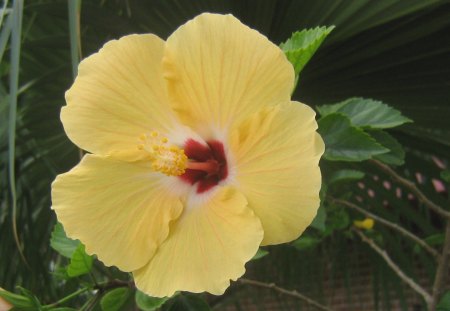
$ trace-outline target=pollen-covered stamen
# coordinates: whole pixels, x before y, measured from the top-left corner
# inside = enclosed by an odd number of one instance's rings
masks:
[[[139,137],[142,143],[138,145],[138,149],[145,151],[148,155],[152,163],[152,168],[156,171],[163,173],[169,176],[178,176],[184,174],[187,167],[187,157],[184,152],[184,150],[174,145],[171,145],[166,137],[161,137],[158,132],[154,131],[149,134],[143,134]]]

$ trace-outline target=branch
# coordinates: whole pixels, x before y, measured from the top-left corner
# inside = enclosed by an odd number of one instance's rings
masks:
[[[271,289],[282,294],[290,296],[296,298],[305,302],[310,305],[315,307],[321,310],[327,311],[331,311],[333,310],[315,301],[310,298],[303,295],[294,290],[292,291],[282,288],[273,283],[265,283],[253,280],[242,278],[237,281],[241,283],[254,286],[264,288]]]
[[[399,233],[412,240],[418,244],[432,255],[438,260],[440,259],[440,254],[433,248],[425,242],[425,241],[409,231],[398,225],[381,217],[371,213],[360,207],[346,200],[336,199],[332,197],[328,197],[331,201],[355,210],[365,215],[370,218],[374,219],[377,222],[397,231]]]
[[[444,242],[444,246],[442,251],[442,255],[437,268],[432,290],[432,294],[431,301],[428,306],[428,310],[433,310],[435,309],[442,292],[446,279],[448,276],[447,272],[449,267],[450,257],[450,221],[448,221],[446,227]]]
[[[422,202],[430,209],[442,216],[450,220],[450,213],[443,208],[429,200],[417,187],[414,182],[404,178],[399,175],[393,170],[388,166],[376,160],[370,160],[370,162],[374,164],[384,172],[389,175],[395,181],[407,188]]]
[[[351,229],[358,234],[365,243],[366,243],[383,258],[390,268],[408,285],[415,291],[423,297],[427,304],[430,304],[432,299],[430,294],[417,283],[409,277],[394,263],[385,250],[381,249],[373,240],[367,237],[360,231],[354,228]]]

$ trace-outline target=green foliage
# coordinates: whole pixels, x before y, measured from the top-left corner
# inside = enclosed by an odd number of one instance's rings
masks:
[[[318,229],[316,230],[324,231],[326,227],[325,224],[327,215],[324,207],[323,204],[321,204],[313,221],[310,226],[313,228]]]
[[[259,248],[257,252],[253,257],[251,260],[256,260],[264,257],[270,253],[266,250]]]
[[[440,173],[440,177],[446,182],[449,184],[450,184],[450,172],[449,170],[445,170]]]
[[[106,293],[102,298],[100,302],[101,307],[103,311],[118,311],[122,310],[122,308],[127,302],[132,295],[132,290],[126,287],[122,287],[120,288],[116,288]]]
[[[327,184],[331,185],[335,183],[344,182],[354,181],[362,179],[365,175],[365,173],[361,171],[357,170],[349,169],[340,169],[342,170],[335,171],[329,179]]]
[[[137,289],[135,296],[135,300],[137,305],[141,310],[146,311],[153,311],[158,309],[166,303],[171,297],[160,298],[154,297],[149,296],[138,290]]]
[[[93,263],[93,257],[86,254],[84,245],[80,243],[75,250],[71,257],[69,266],[67,268],[67,273],[69,277],[74,277],[82,275],[89,273],[92,267]]]
[[[165,311],[207,311],[211,310],[207,302],[198,295],[189,294],[181,294],[176,297],[176,299],[173,299],[172,302]]]
[[[348,117],[354,126],[363,128],[382,129],[390,128],[398,126],[408,122],[412,122],[411,120],[405,117],[397,110],[381,102],[370,99],[360,98],[351,98],[337,104],[320,106],[317,109],[323,117],[335,113],[340,113]]]
[[[352,125],[349,118],[339,113],[334,113],[325,116],[319,120],[319,131],[325,143],[326,149],[325,148],[324,158],[333,161],[361,161],[373,158],[374,156],[388,152],[389,150],[380,145],[369,135],[362,130]]]
[[[16,308],[16,309],[26,311],[34,311],[39,310],[40,306],[40,304],[34,296],[33,296],[29,294],[31,293],[22,291],[23,295],[16,294],[6,291],[1,291],[0,289],[0,297],[4,299]]]
[[[295,71],[296,81],[298,81],[299,74],[315,53],[325,39],[331,32],[334,28],[334,26],[329,27],[317,27],[313,29],[307,29],[293,33],[291,37],[285,42],[280,44],[281,49],[284,51],[288,59],[293,65]]]
[[[387,164],[396,166],[404,164],[405,153],[401,145],[394,137],[383,131],[379,130],[372,130],[368,132],[380,145],[390,150],[389,152],[382,154],[374,156],[374,159],[378,160]]]
[[[299,250],[304,250],[312,248],[318,245],[321,241],[321,239],[315,237],[307,236],[302,236],[290,244],[292,245]]]
[[[450,311],[450,291],[447,291],[442,297],[437,306],[436,307],[436,311]]]
[[[78,240],[73,240],[67,237],[63,227],[61,223],[56,223],[52,232],[51,237],[50,243],[51,247],[64,257],[71,258],[77,248],[79,247],[80,243]]]

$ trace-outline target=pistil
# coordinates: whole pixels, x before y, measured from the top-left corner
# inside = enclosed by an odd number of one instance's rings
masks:
[[[215,160],[208,160],[204,162],[190,161],[188,161],[187,164],[186,168],[205,172],[209,174],[217,174],[219,171],[220,167],[219,163]]]

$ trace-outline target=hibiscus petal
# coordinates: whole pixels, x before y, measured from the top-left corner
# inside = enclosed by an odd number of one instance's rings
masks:
[[[231,15],[220,15],[205,13],[188,22],[179,28],[168,38],[163,63],[173,107],[187,124],[194,128],[205,136],[213,134],[204,131],[208,129],[225,129],[237,123],[263,107],[289,101],[294,83],[294,73],[293,68],[281,50],[260,33],[247,27]]]
[[[149,264],[133,273],[137,287],[148,294],[156,297],[171,296],[175,291],[182,290],[193,292],[200,292],[207,291],[214,294],[222,294],[229,285],[230,279],[235,280],[245,273],[245,264],[256,252],[263,236],[261,225],[258,219],[247,206],[247,202],[244,196],[231,188],[221,188],[205,203],[187,207],[180,218],[173,224],[169,237],[162,244]]]
[[[298,103],[289,103],[265,109],[243,122],[233,135],[231,143],[236,165],[236,180],[240,190],[246,197],[250,206],[261,221],[264,231],[263,245],[284,243],[297,238],[312,221],[315,216],[320,202],[319,195],[321,184],[321,176],[318,164],[320,157],[324,151],[324,145],[322,139],[315,131],[317,127],[314,111],[308,106]]]
[[[67,173],[58,176],[52,186],[52,207],[55,211],[59,220],[63,225],[69,237],[80,240],[84,243],[89,254],[96,254],[100,260],[109,266],[114,265],[124,271],[131,271],[139,268],[146,264],[153,255],[156,249],[169,234],[169,222],[175,219],[181,214],[183,207],[177,196],[171,194],[161,183],[161,174],[151,173],[148,167],[137,163],[129,163],[93,155],[86,155],[80,164]]]
[[[66,132],[70,139],[81,148],[93,153],[105,155],[113,154],[128,159],[139,156],[136,146],[139,142],[139,135],[150,130],[159,130],[166,133],[173,126],[174,114],[169,104],[165,83],[162,76],[162,61],[164,46],[164,41],[153,35],[130,35],[117,40],[110,41],[99,51],[81,62],[78,75],[73,85],[66,93],[67,106],[62,109],[61,118]]]

